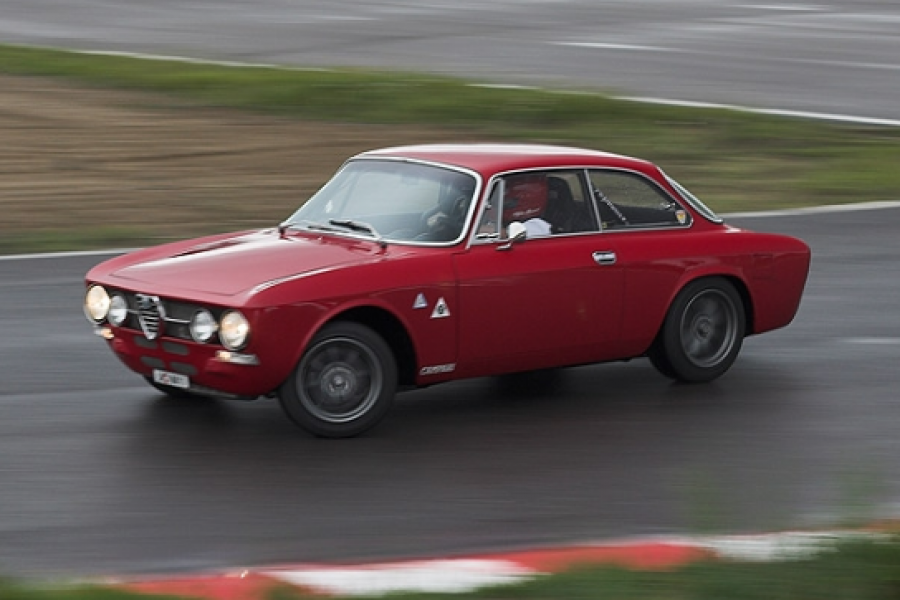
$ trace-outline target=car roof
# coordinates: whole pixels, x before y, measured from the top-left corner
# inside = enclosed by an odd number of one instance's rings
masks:
[[[561,167],[588,167],[592,166],[609,167],[633,170],[649,174],[657,171],[656,167],[648,161],[626,156],[594,150],[562,146],[535,144],[467,143],[463,144],[435,144],[400,146],[369,151],[359,154],[356,158],[385,158],[418,160],[456,166],[479,172],[482,176],[489,177],[497,173],[516,170]]]

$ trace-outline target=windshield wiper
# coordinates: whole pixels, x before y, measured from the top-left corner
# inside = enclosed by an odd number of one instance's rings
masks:
[[[377,243],[383,247],[385,247],[386,243],[383,238],[374,227],[367,223],[350,219],[329,219],[329,224],[346,228],[352,231],[366,233],[374,237]]]
[[[335,232],[340,232],[342,229],[311,221],[291,222],[281,222],[278,227],[279,235],[283,237],[286,232],[291,229],[303,228],[311,230]]]
[[[364,222],[347,219],[330,219],[327,224],[312,221],[286,222],[281,223],[278,228],[279,234],[283,237],[287,230],[294,228],[304,228],[308,230],[332,232],[342,232],[348,230],[355,232],[360,232],[368,234],[375,238],[375,240],[383,249],[387,245],[382,236],[376,231],[374,227]]]

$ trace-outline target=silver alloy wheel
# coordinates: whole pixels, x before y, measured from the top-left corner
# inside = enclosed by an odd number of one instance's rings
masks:
[[[738,338],[738,311],[732,299],[720,289],[711,288],[703,291],[692,298],[682,313],[680,324],[680,340],[685,357],[693,364],[702,368],[715,367],[728,357]]]
[[[314,417],[328,423],[346,423],[365,415],[377,402],[383,386],[384,374],[378,357],[367,345],[351,337],[334,337],[320,341],[305,354],[296,372],[296,387],[301,404]]]

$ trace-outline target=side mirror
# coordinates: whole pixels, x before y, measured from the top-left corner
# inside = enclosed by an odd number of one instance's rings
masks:
[[[527,236],[527,230],[524,224],[515,220],[508,227],[508,238],[510,242],[517,243],[525,240]]]
[[[510,223],[507,229],[508,236],[507,237],[507,242],[497,247],[498,250],[509,250],[512,248],[513,244],[523,242],[527,236],[527,230],[524,224],[515,220],[514,222]]]

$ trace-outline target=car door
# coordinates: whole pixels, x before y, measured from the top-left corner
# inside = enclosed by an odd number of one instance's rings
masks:
[[[692,219],[688,211],[655,181],[643,174],[624,170],[595,168],[588,170],[587,175],[606,237],[615,245],[617,262],[626,274],[620,335],[621,351],[624,355],[635,355],[644,352],[657,334],[679,283],[687,270],[713,260],[700,237],[691,233]]]
[[[479,223],[479,233],[469,248],[455,257],[458,286],[459,316],[459,370],[469,376],[526,370],[597,361],[614,357],[622,307],[623,270],[617,263],[615,249],[608,238],[600,232],[595,213],[584,193],[584,178],[580,172],[573,170],[508,175],[496,181]],[[553,208],[553,181],[562,181],[568,186],[579,214],[573,217]],[[523,223],[530,231],[522,241],[507,240],[506,231],[512,222]],[[541,227],[531,222],[542,217],[552,220]],[[528,181],[520,186],[514,178],[518,175],[527,175]],[[534,197],[545,195],[549,198],[544,204]]]

